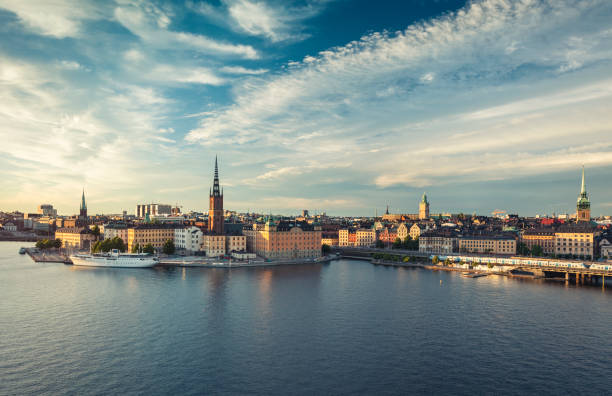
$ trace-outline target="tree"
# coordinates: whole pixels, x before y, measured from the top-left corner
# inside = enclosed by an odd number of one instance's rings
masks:
[[[331,249],[330,245],[324,244],[322,246],[322,251],[323,255],[326,255],[330,253]]]
[[[378,248],[384,248],[385,246],[383,241],[378,239],[377,241],[376,239],[376,242],[375,247]]]
[[[433,255],[432,262],[435,266],[436,265],[440,262],[440,260],[438,256],[436,254],[434,257]]]
[[[140,246],[137,242],[136,244],[132,246],[131,253],[138,253],[140,250]]]
[[[524,243],[523,244],[522,242],[517,245],[517,251],[519,255],[523,255],[526,256],[530,254],[530,250],[528,246]]]
[[[531,252],[534,256],[539,257],[543,255],[544,254],[543,250],[541,246],[536,244],[532,247]]]
[[[164,244],[162,249],[163,253],[170,255],[174,254],[176,249],[175,248],[174,240],[168,239]]]
[[[53,242],[53,247],[57,248],[61,248],[62,246],[62,240],[60,239],[55,239]]]
[[[410,256],[406,256],[403,258],[403,262],[409,262],[411,261],[411,257]]]
[[[444,265],[446,266],[450,266],[451,264],[451,260],[448,258],[447,257],[444,261]]]
[[[392,249],[398,249],[402,248],[402,242],[400,238],[398,237],[393,243],[392,247],[394,248]]]
[[[145,245],[142,250],[144,253],[153,254],[155,253],[155,250],[151,243],[149,243]]]
[[[114,249],[118,249],[121,253],[126,251],[126,247],[122,239],[117,236],[111,239],[106,239],[99,241],[94,244],[92,248],[92,252],[96,253],[103,252],[108,252]]]
[[[97,237],[101,236],[100,235],[100,230],[98,226],[99,225],[94,225],[94,226],[91,230],[92,234]]]

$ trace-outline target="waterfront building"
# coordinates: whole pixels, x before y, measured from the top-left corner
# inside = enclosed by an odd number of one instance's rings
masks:
[[[174,229],[174,242],[176,248],[184,250],[188,253],[193,253],[201,250],[202,245],[203,241],[203,233],[201,229],[192,225],[191,227],[182,227]]]
[[[588,257],[593,258],[595,255],[595,238],[600,235],[600,231],[586,223],[581,225],[573,225],[563,226],[557,229],[555,233],[555,254],[565,256]]]
[[[56,217],[57,215],[57,210],[53,208],[53,205],[49,204],[42,204],[38,206],[37,212],[43,216]]]
[[[219,184],[219,175],[218,170],[217,157],[215,157],[215,165],[213,185],[209,195],[209,205],[208,228],[208,232],[223,236],[224,230],[224,223],[223,200],[223,192]]]
[[[600,257],[608,259],[612,259],[612,243],[607,239],[605,238],[600,241],[599,245],[600,249]]]
[[[338,232],[338,245],[341,247],[350,246],[354,246],[349,244],[349,238],[350,230],[348,229],[340,229]]]
[[[422,199],[420,203],[419,204],[419,220],[424,220],[429,218],[429,203],[427,199],[427,197],[425,193],[423,193]]]
[[[172,205],[152,203],[149,204],[140,204],[136,206],[136,210],[135,214],[137,218],[145,218],[148,214],[149,218],[155,216],[162,216],[166,215],[171,216],[172,214]]]
[[[451,231],[427,231],[421,234],[419,238],[419,252],[436,253],[450,253],[457,252],[459,247],[457,235]]]
[[[235,252],[246,252],[247,249],[246,236],[241,233],[239,234],[229,235],[225,235],[225,249],[227,254]]]
[[[16,232],[17,230],[17,226],[11,222],[6,222],[2,227],[3,230],[5,231],[12,232]]]
[[[270,218],[263,224],[254,224],[251,229],[244,229],[247,242],[247,251],[254,253],[262,257],[272,259],[282,259],[315,258],[321,256],[321,240],[322,233],[321,228],[317,223],[309,224],[306,222],[289,222],[283,221],[276,223]]]
[[[398,227],[385,227],[383,228],[376,231],[378,231],[377,238],[382,242],[387,244],[395,242],[395,241],[398,237]]]
[[[581,191],[577,201],[577,213],[576,217],[578,222],[589,222],[591,218],[590,211],[590,203],[586,189],[585,180],[584,165],[582,171],[582,176]]]
[[[71,228],[62,228],[55,231],[55,238],[62,240],[62,248],[81,250],[89,250],[98,237],[92,234],[91,230],[85,227],[75,227]]]
[[[202,241],[201,250],[205,252],[206,256],[211,257],[220,257],[226,255],[226,239],[224,235],[208,234],[204,234],[202,237]]]
[[[516,247],[517,245],[515,237],[510,235],[471,235],[469,236],[463,236],[458,238],[458,246],[460,252],[477,253],[498,254],[503,255],[516,254]]]
[[[321,245],[326,245],[332,247],[339,246],[339,237],[336,235],[328,235],[330,234],[322,236],[321,243]]]
[[[532,230],[526,230],[521,233],[520,237],[520,241],[526,245],[531,251],[536,245],[542,248],[542,253],[549,255],[555,253],[555,231],[550,229],[548,230],[534,229]]]
[[[169,224],[141,224],[129,229],[128,227],[127,247],[130,252],[137,243],[141,248],[150,243],[156,250],[161,250],[164,244],[169,240],[174,240],[176,226]]]

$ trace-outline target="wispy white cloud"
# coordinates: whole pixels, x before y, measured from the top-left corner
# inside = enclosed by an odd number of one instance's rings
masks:
[[[607,67],[612,61],[612,43],[609,39],[612,19],[601,18],[596,26],[587,22],[587,15],[612,15],[612,4],[603,0],[584,2],[570,0],[509,2],[502,0],[470,2],[464,9],[431,21],[416,24],[399,33],[373,33],[341,47],[336,47],[288,64],[284,72],[249,80],[235,88],[233,105],[206,113],[187,137],[188,141],[209,145],[230,144],[266,151],[277,168],[255,177],[266,180],[288,174],[295,176],[303,172],[295,163],[303,163],[315,155],[323,162],[353,161],[353,172],[360,174],[362,180],[383,187],[401,184],[413,186],[456,182],[458,177],[511,178],[527,172],[520,166],[510,167],[513,158],[534,166],[535,172],[551,172],[551,164],[564,157],[569,167],[593,158],[593,165],[609,165],[611,147],[604,145],[599,152],[585,148],[568,154],[563,153],[564,147],[580,147],[583,135],[596,145],[609,141],[611,116],[604,109],[612,104]],[[563,67],[579,57],[580,66]]]
[[[318,14],[324,7],[325,1],[310,1],[299,7],[289,6],[284,2],[268,2],[261,0],[224,0],[221,6],[215,7],[203,2],[197,3],[189,2],[191,8],[206,16],[220,25],[227,26],[236,31],[254,36],[259,36],[274,42],[302,40],[310,36],[303,29],[302,22]]]

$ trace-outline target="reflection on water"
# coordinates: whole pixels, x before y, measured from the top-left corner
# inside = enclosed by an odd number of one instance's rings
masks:
[[[610,392],[612,305],[609,293],[600,288],[493,276],[471,279],[457,273],[374,266],[366,262],[342,260],[327,264],[254,268],[187,268],[163,267],[147,269],[80,268],[57,264],[38,264],[16,253],[20,244],[0,244],[0,394],[74,393],[233,394],[318,394],[442,393],[547,394],[584,392],[584,378],[596,378],[588,387],[590,393],[602,394]]]

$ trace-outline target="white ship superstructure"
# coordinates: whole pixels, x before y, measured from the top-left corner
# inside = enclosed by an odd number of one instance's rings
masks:
[[[120,253],[117,249],[113,249],[109,254],[79,254],[71,255],[70,259],[74,265],[79,266],[108,267],[115,267],[138,268],[152,267],[158,263],[158,259],[154,256],[150,254],[135,253],[131,254],[127,253]]]

